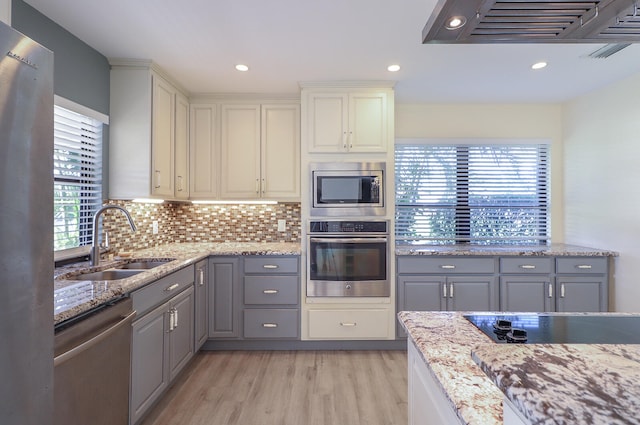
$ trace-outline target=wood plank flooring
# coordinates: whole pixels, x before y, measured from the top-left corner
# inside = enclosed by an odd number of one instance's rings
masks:
[[[407,425],[407,362],[406,351],[386,351],[256,351],[200,352],[143,422],[142,425],[372,425]]]

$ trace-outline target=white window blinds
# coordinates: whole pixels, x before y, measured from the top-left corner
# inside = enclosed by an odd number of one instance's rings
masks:
[[[446,145],[396,144],[395,151],[396,206],[396,239],[398,243],[419,243],[442,244],[468,243],[475,244],[534,244],[545,243],[549,240],[548,223],[548,148],[546,144],[526,145]]]
[[[102,205],[102,122],[56,105],[54,111],[54,250],[60,250],[91,244],[91,219],[94,213]]]

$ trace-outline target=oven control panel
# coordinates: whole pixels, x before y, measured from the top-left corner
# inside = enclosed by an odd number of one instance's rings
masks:
[[[374,233],[384,234],[388,233],[388,221],[384,220],[366,221],[358,221],[325,220],[321,221],[309,221],[309,234],[338,233]]]

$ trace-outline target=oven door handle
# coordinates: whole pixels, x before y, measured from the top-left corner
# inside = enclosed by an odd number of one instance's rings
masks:
[[[312,237],[309,242],[320,243],[328,243],[332,242],[339,243],[387,243],[387,238],[366,237],[360,238],[324,238]]]

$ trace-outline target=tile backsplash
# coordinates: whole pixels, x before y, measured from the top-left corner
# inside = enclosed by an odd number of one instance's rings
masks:
[[[107,203],[119,205],[129,210],[138,230],[132,233],[123,213],[113,210],[106,211],[103,218],[102,232],[108,232],[111,252],[118,252],[148,248],[168,243],[183,242],[300,242],[301,236],[300,203],[256,204],[224,204],[209,205],[165,202],[161,204],[139,203],[128,201],[108,201]],[[286,220],[285,232],[277,232],[277,220]],[[153,233],[153,221],[158,222],[158,234]]]

